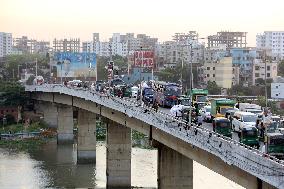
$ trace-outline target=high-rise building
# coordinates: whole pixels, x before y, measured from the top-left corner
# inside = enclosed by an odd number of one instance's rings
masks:
[[[4,56],[8,55],[12,53],[12,33],[10,33],[0,32],[0,57],[6,57]]]
[[[256,37],[256,47],[260,49],[263,49],[270,52],[266,52],[266,56],[271,56],[273,60],[284,60],[284,31],[266,31],[262,34],[257,34]]]

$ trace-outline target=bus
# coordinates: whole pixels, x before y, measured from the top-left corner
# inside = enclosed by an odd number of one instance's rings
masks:
[[[174,83],[170,83],[161,81],[153,81],[152,83],[152,87],[154,90],[154,101],[156,101],[157,102],[159,106],[166,107],[171,107],[177,104],[178,102],[178,97],[181,96],[181,88],[178,84]]]

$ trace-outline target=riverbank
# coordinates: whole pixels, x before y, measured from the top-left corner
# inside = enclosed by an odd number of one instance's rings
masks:
[[[44,123],[42,122],[36,122],[28,126],[26,126],[22,124],[17,124],[6,126],[2,129],[0,131],[1,137],[0,144],[0,148],[4,148],[15,151],[34,151],[39,149],[42,145],[47,143],[50,139],[56,136],[56,131],[53,129],[48,129]]]

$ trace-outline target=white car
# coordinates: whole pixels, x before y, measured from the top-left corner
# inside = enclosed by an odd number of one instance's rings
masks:
[[[137,86],[133,86],[132,88],[131,86],[131,95],[133,98],[137,98],[138,93],[139,89]]]
[[[240,132],[241,131],[243,127],[250,126],[254,126],[256,125],[256,121],[258,117],[257,115],[249,112],[247,112],[238,111],[234,113],[234,117],[232,121],[232,124],[233,128],[236,132]]]
[[[204,106],[200,111],[201,116],[204,121],[209,122],[211,119],[211,106]]]

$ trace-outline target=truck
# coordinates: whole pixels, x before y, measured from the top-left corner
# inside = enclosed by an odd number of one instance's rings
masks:
[[[188,92],[192,97],[192,104],[195,108],[197,115],[201,108],[202,108],[206,105],[207,101],[208,90],[206,89],[199,89],[195,88]]]
[[[226,112],[229,110],[233,110],[236,103],[236,101],[234,100],[222,98],[220,99],[213,99],[211,102],[211,120],[218,117],[225,117]]]
[[[207,101],[208,90],[206,89],[199,89],[196,88],[192,89],[189,93],[191,96],[192,94],[192,99],[193,103],[206,103]]]

